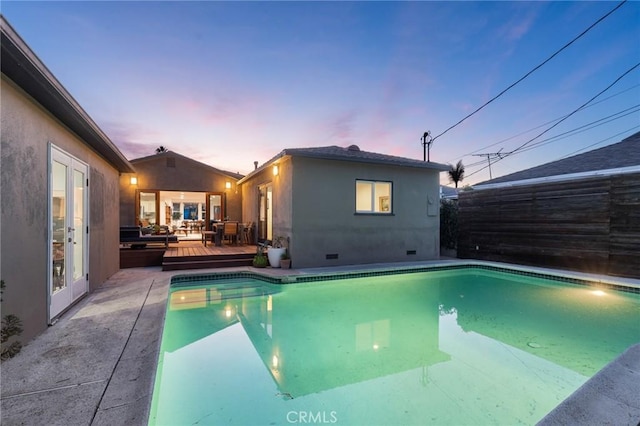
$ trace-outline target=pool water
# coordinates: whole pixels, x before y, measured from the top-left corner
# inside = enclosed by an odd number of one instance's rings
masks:
[[[151,425],[219,424],[224,425],[279,425],[302,424],[385,425],[535,424],[596,372],[640,339],[640,295],[484,270],[466,269],[453,271],[425,272],[284,285],[277,285],[251,279],[200,282],[186,287],[171,286],[149,421]]]

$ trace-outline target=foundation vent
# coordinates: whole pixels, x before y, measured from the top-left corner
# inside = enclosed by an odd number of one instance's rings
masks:
[[[325,256],[326,260],[333,260],[338,259],[338,254],[336,253],[334,254],[326,254]]]
[[[406,253],[408,255],[416,255],[417,253],[417,251],[415,250],[407,250]]]

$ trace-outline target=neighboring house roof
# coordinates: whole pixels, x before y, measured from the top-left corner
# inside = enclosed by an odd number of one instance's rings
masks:
[[[555,161],[500,177],[474,185],[474,189],[484,189],[521,184],[528,184],[540,181],[574,179],[589,176],[611,174],[615,173],[640,171],[640,131],[617,143],[613,144],[581,154]]]
[[[458,197],[458,189],[454,188],[448,186],[440,185],[440,198],[445,199],[457,199]]]
[[[4,18],[0,14],[1,50],[0,64],[2,73],[5,75],[84,141],[88,145],[109,162],[120,172],[135,172],[126,158],[47,68]]]
[[[289,148],[285,149],[241,180],[240,183],[267,167],[281,158],[287,156],[293,156],[342,161],[347,161],[365,163],[431,169],[441,171],[447,171],[451,166],[433,162],[427,162],[419,160],[371,152],[363,151],[356,145],[352,145],[348,147],[331,146],[306,148]]]
[[[172,151],[166,151],[164,152],[158,153],[148,156],[130,160],[131,164],[135,165],[143,162],[156,161],[160,159],[173,158],[179,158],[184,161],[190,162],[201,167],[204,167],[216,173],[222,174],[237,180],[241,179],[244,175],[219,169],[185,156]]]

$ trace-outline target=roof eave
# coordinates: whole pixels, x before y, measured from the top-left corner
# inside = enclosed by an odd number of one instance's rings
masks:
[[[282,152],[286,155],[296,156],[329,160],[354,162],[386,165],[404,167],[408,167],[430,169],[441,171],[449,171],[451,166],[433,162],[394,162],[382,159],[377,159],[361,157],[336,156],[334,155],[321,153],[297,152],[296,149],[286,149]]]
[[[231,178],[236,180],[240,179],[244,177],[242,174],[220,169],[201,162],[185,156],[174,151],[165,151],[167,152],[158,153],[151,155],[130,160],[131,164],[135,167],[135,164],[151,161],[157,160],[159,158],[170,155],[201,165],[210,169],[215,172]]]
[[[47,110],[109,162],[121,173],[131,173],[136,171],[126,158],[46,67],[4,18],[0,14],[1,46],[1,56],[0,60],[2,73]]]
[[[285,149],[237,182],[242,184],[255,175],[259,173],[280,159],[286,156],[295,157],[301,157],[337,161],[344,161],[383,165],[401,167],[409,167],[434,170],[441,172],[450,170],[450,166],[434,162],[398,163],[383,160],[379,160],[359,157],[344,157],[327,154],[320,154],[305,152],[301,152],[295,149]]]
[[[610,169],[597,170],[585,172],[573,173],[561,175],[549,176],[511,181],[489,184],[481,184],[473,186],[473,190],[483,190],[504,188],[518,186],[522,186],[539,184],[591,178],[633,173],[640,173],[640,165],[633,166]]]

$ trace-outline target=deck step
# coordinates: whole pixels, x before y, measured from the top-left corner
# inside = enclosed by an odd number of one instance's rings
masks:
[[[204,259],[200,258],[197,260],[187,260],[183,257],[179,258],[179,261],[169,261],[165,258],[162,265],[162,270],[164,271],[193,269],[216,268],[230,267],[251,266],[253,261],[253,256],[249,257],[243,257],[233,256],[226,258],[220,258],[220,256],[216,256],[212,259]]]
[[[240,259],[245,260],[249,259],[252,260],[255,255],[254,253],[236,253],[232,254],[201,255],[185,256],[164,256],[163,260],[163,264],[168,263],[196,262],[203,261],[213,261],[234,260],[238,260]]]

